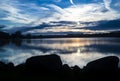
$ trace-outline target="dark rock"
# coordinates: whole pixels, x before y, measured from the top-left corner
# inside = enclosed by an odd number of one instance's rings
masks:
[[[106,57],[96,60],[93,61],[88,63],[86,67],[83,69],[90,70],[113,70],[118,69],[119,58],[115,56],[110,56]]]
[[[118,66],[119,58],[115,56],[109,56],[107,57],[101,58],[88,63],[86,67],[83,68],[82,73],[83,71],[82,76],[85,78],[82,78],[86,80],[89,81],[87,80],[98,81],[111,81],[109,80],[113,81],[115,80],[116,81],[120,81],[115,79],[117,78],[117,73],[116,73],[118,69]]]
[[[26,68],[31,70],[34,71],[43,71],[44,72],[45,71],[49,71],[47,70],[52,71],[56,71],[61,70],[62,66],[62,62],[59,56],[54,54],[52,55],[38,56],[32,57],[28,59],[27,58],[26,64]]]
[[[8,70],[7,69],[7,65],[5,63],[1,62],[0,63],[0,71]]]
[[[72,73],[72,69],[70,68],[68,64],[64,64],[62,68],[64,68],[62,70],[63,74],[71,74]]]
[[[6,64],[2,62],[0,62],[0,71],[13,71],[14,67],[14,65],[15,64],[11,63]]]
[[[75,65],[76,66],[72,67],[72,69],[74,73],[76,76],[79,75],[80,72],[81,74],[82,70],[79,66]]]
[[[20,64],[15,67],[15,70],[19,72],[22,72],[26,70],[25,64],[23,63],[24,64]]]
[[[8,70],[12,70],[11,71],[15,69],[13,68],[15,68],[13,63],[9,63],[7,64]]]
[[[63,67],[64,70],[71,70],[71,69],[68,64],[64,64]]]
[[[53,54],[53,55],[38,56],[32,57],[28,59],[27,59],[26,63],[18,65],[19,66],[14,66],[13,63],[10,63],[6,64],[2,62],[0,62],[0,79],[6,81],[6,79],[13,81],[32,81],[36,80],[41,81],[120,81],[120,76],[119,78],[120,72],[120,67],[118,70],[118,64],[119,60],[118,57],[112,56],[102,58],[88,63],[86,67],[82,69],[81,68],[77,66],[71,67],[70,66],[66,64],[62,65],[62,64],[61,60],[59,56]]]
[[[75,65],[75,66],[71,68],[75,71],[80,71],[81,69],[79,66]]]
[[[81,76],[82,69],[78,66],[76,65],[72,67],[73,72],[75,77],[76,77],[76,79]]]
[[[11,63],[6,64],[10,67],[14,67],[14,64],[10,62]]]

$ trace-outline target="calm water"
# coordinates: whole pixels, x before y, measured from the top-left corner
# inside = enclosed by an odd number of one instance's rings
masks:
[[[25,62],[26,59],[33,56],[41,55],[58,54],[61,58],[63,62],[69,64],[71,66],[77,65],[81,67],[81,68],[87,64],[89,62],[96,59],[107,56],[118,56],[120,59],[120,38],[56,38],[54,39],[43,39],[25,40],[20,40],[14,41],[16,40],[10,41],[0,40],[0,61],[2,61],[6,63],[11,62],[12,62],[16,65],[20,64],[21,63]]]

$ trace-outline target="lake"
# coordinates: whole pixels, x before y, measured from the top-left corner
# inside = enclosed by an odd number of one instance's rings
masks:
[[[109,56],[118,56],[120,59],[120,38],[48,38],[49,39],[45,38],[41,39],[34,39],[28,40],[30,39],[18,40],[0,40],[0,61],[2,61],[6,63],[12,62],[16,65],[20,64],[25,62],[27,58],[29,58],[33,56],[42,55],[56,54],[60,56],[64,64],[69,64],[71,66],[77,65],[81,67],[82,68],[89,62],[102,57]],[[120,64],[119,65],[120,67]]]

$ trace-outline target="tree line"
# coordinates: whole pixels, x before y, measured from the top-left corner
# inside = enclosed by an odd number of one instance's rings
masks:
[[[17,32],[10,34],[6,32],[0,31],[0,38],[3,39],[18,39],[27,38],[31,38],[31,34],[21,35],[23,34],[19,31],[15,31]]]
[[[107,33],[103,33],[89,34],[73,34],[59,35],[32,35],[29,33],[25,35],[23,35],[20,31],[16,31],[15,33],[10,34],[6,32],[2,32],[4,31],[0,32],[0,39],[26,39],[39,38],[64,38],[69,37],[67,38],[76,37],[120,37],[120,31],[113,32]]]

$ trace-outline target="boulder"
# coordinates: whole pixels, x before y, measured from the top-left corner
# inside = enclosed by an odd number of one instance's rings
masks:
[[[23,64],[18,64],[20,65],[15,66],[15,71],[20,72],[24,72],[26,69],[25,65],[26,66],[23,62]]]
[[[63,73],[63,74],[67,74],[72,72],[72,70],[69,66],[68,64],[64,64],[62,68],[64,69],[62,69]]]
[[[0,71],[8,70],[7,69],[7,65],[4,63],[0,61]]]
[[[47,70],[52,71],[60,70],[62,67],[62,62],[59,56],[54,54],[50,55],[38,56],[32,57],[28,59],[27,60],[25,64],[27,69],[29,69],[33,71],[36,71],[34,70],[39,71],[49,71]]]
[[[72,67],[73,71],[76,72],[80,72],[81,70],[82,69],[78,66],[76,65]]]
[[[14,64],[12,63],[5,64],[4,62],[0,62],[0,71],[12,71],[14,68]]]
[[[6,64],[9,71],[13,71],[15,67],[13,63],[9,62],[11,63]]]
[[[113,70],[118,69],[119,58],[115,56],[110,56],[102,58],[101,58],[88,63],[86,66],[85,68],[84,66],[84,69],[89,70]]]

